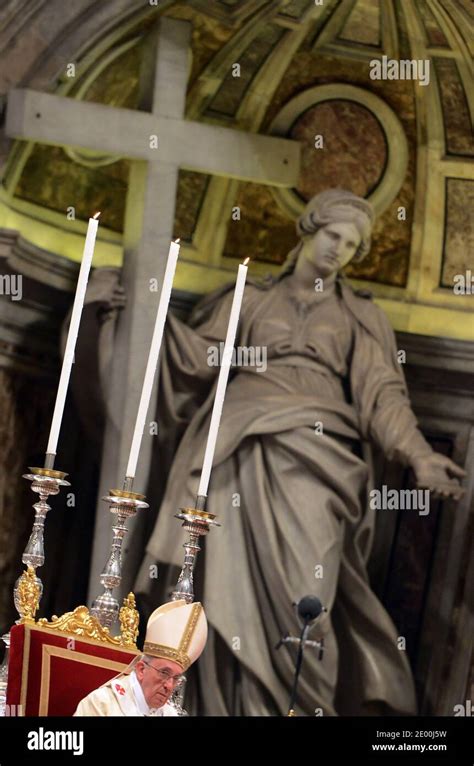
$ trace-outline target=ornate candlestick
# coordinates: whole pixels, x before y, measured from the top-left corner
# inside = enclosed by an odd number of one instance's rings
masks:
[[[119,603],[111,591],[120,585],[122,577],[122,547],[123,539],[127,531],[126,524],[127,519],[135,515],[139,509],[149,508],[145,500],[145,496],[131,491],[131,481],[125,480],[124,490],[114,489],[110,490],[110,494],[102,499],[110,504],[109,510],[116,517],[113,527],[113,538],[109,557],[99,580],[104,588],[104,593],[93,602],[91,612],[103,627],[110,628],[117,618],[119,613]]]
[[[184,563],[170,601],[184,599],[186,603],[192,603],[194,599],[194,591],[193,574],[198,554],[201,549],[199,542],[199,538],[207,535],[211,527],[222,526],[215,520],[216,516],[205,511],[206,496],[198,494],[195,507],[185,507],[180,509],[180,513],[174,516],[183,521],[183,527],[189,534],[189,538],[183,545],[185,550]],[[176,709],[179,716],[186,716],[187,714],[183,707],[186,679],[183,674],[182,682],[173,692],[170,698],[170,702]]]
[[[194,599],[193,574],[198,554],[201,549],[199,542],[199,538],[208,534],[211,527],[221,525],[215,520],[216,516],[205,511],[206,496],[198,494],[195,507],[189,507],[181,508],[179,513],[174,516],[183,521],[183,527],[189,534],[189,539],[182,545],[185,549],[184,563],[175,588],[172,594],[171,601],[183,599],[188,603],[192,603]]]
[[[65,480],[66,473],[48,468],[29,467],[30,472],[22,477],[32,481],[31,489],[39,495],[39,501],[33,505],[35,512],[35,517],[31,534],[21,560],[27,568],[15,583],[14,594],[15,607],[20,615],[20,622],[33,618],[39,604],[43,589],[43,585],[35,570],[44,564],[45,559],[44,546],[44,527],[46,516],[50,508],[47,502],[48,498],[58,494],[62,486],[70,486],[69,482]],[[28,591],[32,596],[35,582],[37,593],[36,607],[31,615],[32,601],[24,598]]]
[[[50,495],[57,495],[61,486],[69,486],[69,482],[64,480],[67,474],[54,469],[57,448],[67,392],[74,359],[74,354],[93,255],[98,226],[98,217],[101,213],[97,213],[89,221],[76,291],[75,295],[56,397],[44,464],[43,468],[30,468],[30,473],[23,476],[32,482],[32,490],[40,495],[40,501],[34,505],[36,514],[31,535],[22,558],[24,565],[32,568],[34,577],[36,577],[36,569],[44,563],[44,524],[46,515],[50,508],[46,501]],[[27,570],[16,582],[14,592],[15,605],[22,621],[24,616],[21,610],[20,587],[23,593],[33,593],[32,574]],[[36,578],[36,586],[39,590],[38,603],[41,597],[43,587],[40,579]],[[29,616],[34,618],[34,614]]]

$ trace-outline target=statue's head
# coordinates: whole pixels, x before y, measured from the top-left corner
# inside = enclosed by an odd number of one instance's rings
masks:
[[[323,276],[328,275],[344,267],[352,260],[358,262],[366,256],[370,249],[371,233],[375,216],[372,205],[366,200],[350,192],[338,189],[331,189],[317,195],[310,200],[303,213],[296,222],[296,230],[300,240],[297,247],[290,253],[283,267],[281,277],[293,271],[298,258],[304,258],[314,263]]]

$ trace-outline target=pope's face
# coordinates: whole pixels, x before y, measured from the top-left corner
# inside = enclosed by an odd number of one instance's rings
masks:
[[[356,253],[361,242],[361,236],[356,226],[350,222],[330,223],[319,229],[314,235],[306,237],[301,255],[313,265],[317,273],[323,277],[328,277],[341,269],[349,263]]]
[[[141,660],[137,663],[135,670],[137,678],[141,686],[146,702],[150,708],[157,708],[163,706],[168,700],[176,685],[179,678],[183,672],[181,666],[174,662],[167,660],[156,658]]]

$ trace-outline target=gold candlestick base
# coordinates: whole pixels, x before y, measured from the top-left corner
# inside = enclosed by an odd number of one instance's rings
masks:
[[[35,616],[39,606],[39,602],[41,594],[41,588],[32,566],[30,564],[19,578],[16,593],[16,605],[21,617],[18,624],[35,624]]]
[[[97,641],[104,642],[116,647],[121,646],[132,649],[137,649],[136,640],[138,635],[139,615],[135,607],[135,596],[130,592],[123,602],[123,606],[120,610],[120,620],[121,630],[120,635],[115,637],[111,635],[109,629],[102,626],[96,617],[90,613],[89,609],[83,605],[77,607],[72,611],[66,613],[59,617],[54,614],[50,622],[45,617],[37,621],[37,627],[68,633],[84,638],[89,638]]]

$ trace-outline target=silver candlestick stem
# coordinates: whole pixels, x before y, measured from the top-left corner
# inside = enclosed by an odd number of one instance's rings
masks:
[[[170,704],[175,708],[177,715],[183,717],[188,715],[187,711],[183,708],[187,679],[183,674],[179,683],[172,693],[168,702]]]
[[[39,495],[39,502],[34,503],[35,517],[32,531],[22,557],[22,561],[28,569],[15,582],[14,595],[15,606],[20,616],[19,622],[27,618],[33,618],[35,613],[31,614],[31,603],[26,610],[24,597],[25,589],[31,588],[34,580],[36,584],[35,589],[38,594],[35,612],[39,605],[43,589],[43,585],[35,570],[44,564],[45,559],[44,546],[44,528],[46,516],[50,508],[47,502],[50,495],[54,496],[58,494],[62,486],[70,486],[69,482],[65,480],[67,473],[47,468],[29,467],[30,473],[22,476],[32,482],[31,489]],[[33,571],[31,574],[30,566]]]
[[[201,549],[198,539],[207,535],[211,527],[221,525],[215,520],[216,516],[205,511],[206,497],[198,494],[195,507],[189,507],[181,508],[179,513],[174,516],[183,521],[183,527],[189,534],[189,539],[182,545],[185,549],[184,563],[175,588],[171,596],[171,601],[183,600],[188,604],[194,602],[194,588],[193,575],[198,553]],[[174,692],[170,700],[180,716],[188,715],[183,706],[186,679],[184,675],[181,684]]]
[[[183,566],[176,585],[171,597],[171,601],[183,599],[188,603],[194,602],[194,590],[193,575],[198,553],[201,549],[199,543],[199,538],[207,535],[211,527],[220,525],[215,519],[215,515],[209,513],[204,510],[205,506],[206,498],[200,495],[197,497],[196,508],[190,507],[181,508],[179,513],[175,517],[183,521],[183,527],[189,534],[189,539],[182,545],[185,549],[185,554]]]
[[[95,616],[104,628],[110,628],[117,618],[119,613],[119,603],[111,591],[120,585],[122,577],[122,546],[124,537],[127,532],[126,523],[127,519],[135,515],[138,510],[150,507],[145,501],[145,496],[125,489],[124,490],[112,489],[109,495],[102,499],[110,504],[110,512],[115,515],[116,519],[113,525],[113,538],[109,557],[100,578],[100,582],[104,588],[104,593],[94,601],[90,613]],[[131,487],[131,482],[126,480],[124,486]]]

